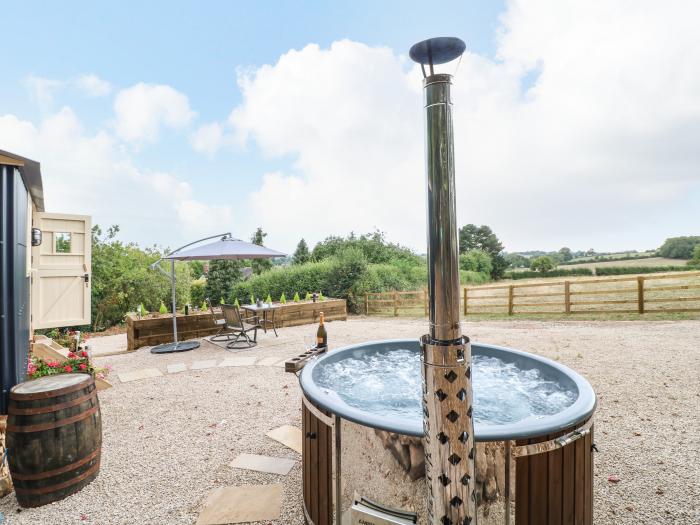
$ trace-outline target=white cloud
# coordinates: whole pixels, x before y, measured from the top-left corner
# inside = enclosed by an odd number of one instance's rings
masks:
[[[39,108],[43,111],[48,111],[53,104],[54,98],[54,92],[59,88],[63,86],[64,82],[58,80],[50,79],[34,75],[29,75],[24,79],[24,83],[29,90],[32,100],[38,104]]]
[[[174,247],[189,239],[200,237],[229,228],[233,215],[231,207],[210,205],[199,199],[190,185],[173,174],[149,171],[138,167],[113,136],[103,130],[93,134],[88,133],[72,109],[65,107],[58,112],[48,115],[38,125],[12,115],[0,115],[0,144],[5,149],[41,162],[46,207],[47,211],[93,215],[93,222],[106,226],[119,223],[124,238],[150,245],[154,243]]]
[[[686,2],[670,5],[653,2],[613,3],[522,1],[510,2],[498,36],[498,61],[467,53],[462,59],[453,88],[459,222],[489,223],[511,249],[558,248],[565,243],[578,248],[657,247],[665,236],[685,233],[700,217],[687,196],[700,188],[700,45],[693,22],[700,16],[700,3]],[[286,53],[275,63],[239,75],[243,101],[228,119],[240,142],[253,141],[269,156],[295,156],[294,172],[268,174],[249,200],[250,209],[262,208],[271,246],[292,247],[301,236],[317,240],[328,234],[382,228],[392,238],[423,250],[425,202],[421,86],[420,71],[389,50],[341,40],[325,50],[313,45]],[[539,73],[533,85],[523,90],[523,82],[534,69]]]
[[[191,110],[187,96],[167,85],[161,85],[140,83],[118,92],[114,105],[116,120],[116,133],[121,139],[131,142],[153,142],[157,140],[161,127],[181,129],[189,125],[195,116],[195,112]]]
[[[225,140],[223,128],[219,123],[214,122],[200,126],[190,137],[190,143],[195,151],[209,155],[214,155],[222,146]]]
[[[79,77],[75,80],[75,85],[90,97],[102,97],[110,94],[112,90],[111,84],[107,81],[102,79],[94,74],[87,74]]]

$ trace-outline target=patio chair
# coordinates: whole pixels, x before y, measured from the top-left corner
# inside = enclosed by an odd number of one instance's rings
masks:
[[[214,342],[221,342],[230,341],[233,337],[233,333],[228,330],[226,326],[226,321],[223,315],[223,310],[219,307],[215,309],[209,298],[205,298],[205,301],[212,315],[215,325],[220,328],[218,332],[209,338],[209,341]]]
[[[221,306],[225,322],[225,327],[229,336],[233,339],[227,344],[227,348],[232,349],[249,348],[257,345],[257,331],[260,327],[257,316],[244,318],[241,315],[239,308],[233,305],[222,304]],[[253,332],[252,340],[248,333]]]

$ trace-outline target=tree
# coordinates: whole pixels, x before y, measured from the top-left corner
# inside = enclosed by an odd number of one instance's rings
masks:
[[[667,238],[663,245],[658,249],[658,254],[663,257],[685,259],[691,259],[696,246],[700,245],[700,236],[681,236],[679,237]]]
[[[529,268],[530,264],[530,259],[522,255],[514,253],[510,253],[506,255],[505,254],[504,259],[508,265],[509,268]]]
[[[209,265],[209,270],[205,290],[206,295],[212,303],[216,304],[222,296],[227,300],[229,299],[234,285],[242,279],[240,270],[241,264],[239,261],[218,259],[220,260],[212,260]]]
[[[299,242],[293,256],[292,264],[304,264],[310,260],[310,253],[306,241],[302,238]]]
[[[484,225],[478,227],[473,224],[468,224],[459,229],[459,247],[460,253],[465,253],[471,250],[480,250],[490,255],[492,264],[491,277],[497,279],[502,277],[509,264],[501,254],[504,247],[493,231],[488,226]]]
[[[374,264],[391,263],[401,259],[411,263],[417,263],[418,258],[410,249],[387,241],[383,232],[376,230],[376,231],[358,236],[353,232],[346,238],[335,236],[330,236],[315,245],[311,257],[315,261],[321,261],[335,256],[347,248],[356,248],[362,251],[368,262]]]
[[[544,272],[553,270],[555,266],[553,260],[548,256],[541,256],[536,258],[531,261],[530,268],[535,271]]]
[[[572,251],[567,247],[562,247],[558,252],[563,262],[567,262],[571,260],[573,257]]]
[[[260,274],[272,268],[272,262],[268,259],[253,259],[251,264],[254,274]],[[264,238],[268,235],[262,229],[261,227],[258,227],[256,231],[251,238],[251,242],[257,245],[263,246]]]
[[[693,253],[693,257],[692,258],[687,264],[691,266],[700,268],[700,244],[699,244],[694,247]]]

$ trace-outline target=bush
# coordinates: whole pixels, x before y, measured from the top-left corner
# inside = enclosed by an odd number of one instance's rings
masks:
[[[587,268],[575,268],[573,269],[558,269],[546,272],[532,271],[511,272],[507,272],[504,278],[516,280],[533,278],[550,277],[573,276],[589,276],[593,275],[593,271]]]
[[[480,284],[485,283],[491,280],[489,273],[482,273],[471,271],[464,270],[460,270],[460,284],[464,285],[467,284]]]
[[[459,259],[460,269],[463,270],[482,273],[491,274],[493,268],[492,261],[492,257],[487,253],[481,250],[471,250],[463,254],[459,255]]]
[[[655,273],[693,270],[692,266],[642,266],[638,267],[626,266],[608,266],[604,267],[596,267],[595,270],[596,275],[602,276],[609,275],[643,274],[650,273]]]
[[[206,297],[206,278],[202,277],[202,278],[196,280],[191,283],[190,292],[190,303],[195,305],[202,304]]]

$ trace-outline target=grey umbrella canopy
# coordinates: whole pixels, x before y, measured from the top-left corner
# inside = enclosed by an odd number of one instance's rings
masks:
[[[176,251],[162,258],[164,259],[191,260],[238,259],[249,259],[283,257],[286,254],[258,245],[229,237],[225,237],[217,241],[183,251]]]
[[[282,257],[286,254],[255,244],[232,238],[230,233],[201,239],[180,247],[150,266],[156,268],[168,275],[161,267],[159,263],[164,260],[171,260],[171,271],[169,276],[172,284],[173,330],[174,342],[156,346],[151,349],[151,353],[167,353],[191,350],[200,346],[199,341],[192,341],[178,342],[177,333],[175,260],[210,260],[225,259],[232,260]],[[186,250],[184,249],[204,241],[212,239],[220,237],[218,241]]]

